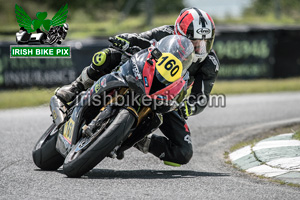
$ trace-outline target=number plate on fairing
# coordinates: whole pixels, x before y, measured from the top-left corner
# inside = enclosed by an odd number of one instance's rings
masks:
[[[71,144],[72,142],[72,138],[74,130],[75,123],[73,119],[71,117],[65,124],[65,125],[60,128],[59,131],[58,137],[57,141],[56,146],[57,151],[63,155],[65,157],[70,150],[72,146]]]
[[[182,71],[183,69],[181,61],[171,53],[162,53],[162,55],[158,60],[156,64],[156,67],[161,76],[170,82],[173,82],[177,80],[181,77]]]
[[[67,121],[64,127],[63,134],[63,135],[66,140],[71,144],[73,134],[74,128],[75,123],[71,117],[68,122]]]

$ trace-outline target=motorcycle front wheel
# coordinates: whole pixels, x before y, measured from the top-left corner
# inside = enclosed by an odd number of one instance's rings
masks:
[[[78,151],[81,145],[83,145],[80,141],[73,147],[65,159],[64,163],[63,168],[64,173],[69,177],[80,177],[95,167],[99,163],[118,145],[126,138],[127,138],[131,128],[135,121],[135,116],[125,109],[120,108],[116,115],[110,118],[110,122],[106,124],[108,126],[104,128],[104,132],[99,135],[98,138],[85,149]]]

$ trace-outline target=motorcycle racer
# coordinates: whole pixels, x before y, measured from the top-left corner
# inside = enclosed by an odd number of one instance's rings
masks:
[[[159,128],[166,137],[150,134],[135,145],[136,148],[145,153],[149,152],[162,160],[167,164],[175,166],[188,163],[192,156],[193,152],[190,131],[185,121],[189,116],[198,114],[203,111],[205,107],[219,70],[219,62],[216,54],[212,48],[215,36],[215,25],[211,17],[205,12],[197,8],[185,8],[180,13],[173,26],[169,25],[162,26],[139,34],[133,34],[127,33],[118,35],[110,39],[114,46],[118,47],[125,51],[130,47],[137,46],[143,49],[150,47],[150,40],[154,39],[158,41],[166,36],[174,34],[182,35],[190,39],[194,46],[195,55],[192,64],[188,70],[189,72],[190,98],[179,106],[179,112],[174,111],[163,115],[163,123]],[[92,58],[92,62],[89,66],[84,68],[80,76],[72,83],[56,90],[55,94],[66,103],[72,100],[82,91],[92,86],[92,84],[102,76],[112,71],[121,62],[122,54],[113,48],[106,48],[96,53]],[[179,113],[183,115],[185,119],[182,118]],[[124,155],[118,155],[120,159]]]

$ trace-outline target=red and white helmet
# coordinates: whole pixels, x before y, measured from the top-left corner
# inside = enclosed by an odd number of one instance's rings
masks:
[[[180,13],[178,17],[175,22],[174,33],[178,35],[182,35],[185,36],[191,40],[194,46],[196,59],[202,62],[206,57],[212,48],[215,36],[215,25],[213,19],[205,12],[197,8],[184,8]]]

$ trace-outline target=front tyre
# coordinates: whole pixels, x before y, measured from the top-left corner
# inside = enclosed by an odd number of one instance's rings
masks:
[[[120,109],[116,116],[104,131],[91,145],[81,152],[77,151],[78,147],[78,143],[73,147],[67,156],[64,163],[63,168],[64,173],[69,177],[80,177],[92,169],[100,162],[118,145],[128,136],[129,132],[135,121],[135,117],[128,110],[124,109]]]
[[[41,137],[36,144],[32,152],[33,160],[36,166],[43,170],[56,170],[63,164],[64,160],[63,156],[59,153],[57,152],[56,147],[56,143],[58,134],[58,130],[56,129],[56,125],[53,123],[46,131]]]

